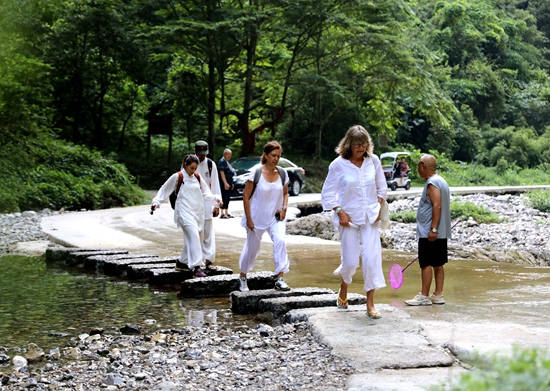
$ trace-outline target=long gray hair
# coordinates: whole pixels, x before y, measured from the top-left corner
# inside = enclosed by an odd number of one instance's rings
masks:
[[[372,140],[369,134],[361,125],[355,125],[348,129],[345,136],[340,141],[338,145],[335,150],[341,157],[349,160],[352,155],[352,145],[358,143],[356,144],[368,143],[367,147],[363,157],[368,157],[372,155],[373,151],[373,145]]]

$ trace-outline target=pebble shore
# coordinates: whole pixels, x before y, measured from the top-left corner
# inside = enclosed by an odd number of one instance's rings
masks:
[[[47,354],[34,344],[14,352],[0,347],[0,365],[8,361],[13,369],[10,373],[2,373],[0,368],[0,390],[44,390],[75,391],[114,390],[149,390],[158,391],[205,390],[344,390],[349,368],[345,361],[332,355],[329,348],[316,340],[305,322],[274,327],[262,324],[254,329],[242,326],[231,329],[216,324],[200,327],[187,326],[179,330],[163,330],[153,335],[120,335],[84,334],[73,338],[66,348],[53,350]]]

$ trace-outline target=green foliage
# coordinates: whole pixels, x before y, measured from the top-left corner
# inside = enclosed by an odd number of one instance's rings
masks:
[[[527,203],[532,207],[542,212],[550,212],[550,190],[534,190],[527,193]]]
[[[402,211],[397,213],[395,212],[391,212],[390,215],[390,220],[405,223],[415,223],[416,221],[416,211],[412,210],[407,210],[409,211]]]
[[[494,356],[486,362],[480,362],[478,367],[459,375],[456,382],[451,385],[443,385],[430,388],[433,391],[537,391],[548,390],[550,383],[550,353],[546,350],[538,348],[522,348],[515,346],[511,357],[501,356]]]
[[[450,207],[451,217],[454,220],[459,218],[465,221],[471,218],[478,223],[484,223],[486,224],[497,223],[501,221],[499,215],[486,209],[485,207],[468,202],[464,202],[459,199],[456,199],[451,201]]]
[[[70,210],[107,208],[113,206],[125,206],[141,204],[146,200],[146,194],[133,184],[133,179],[124,166],[114,161],[112,157],[104,157],[99,153],[80,146],[76,146],[57,141],[36,145],[31,145],[25,150],[8,145],[0,156],[0,164],[7,169],[0,173],[0,179],[5,186],[0,187],[0,213],[34,209],[50,208],[55,209],[63,208]]]

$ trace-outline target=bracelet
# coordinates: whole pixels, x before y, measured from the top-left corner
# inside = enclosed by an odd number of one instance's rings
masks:
[[[338,214],[339,214],[339,212],[343,209],[340,207],[338,207],[335,209],[335,213]]]
[[[282,209],[283,210],[287,211],[285,210],[287,210],[287,206],[283,206]]]

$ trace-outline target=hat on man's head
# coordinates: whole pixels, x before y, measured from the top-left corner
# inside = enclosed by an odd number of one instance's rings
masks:
[[[195,147],[195,154],[198,155],[204,155],[208,154],[208,143],[204,141],[200,140],[196,142]]]

